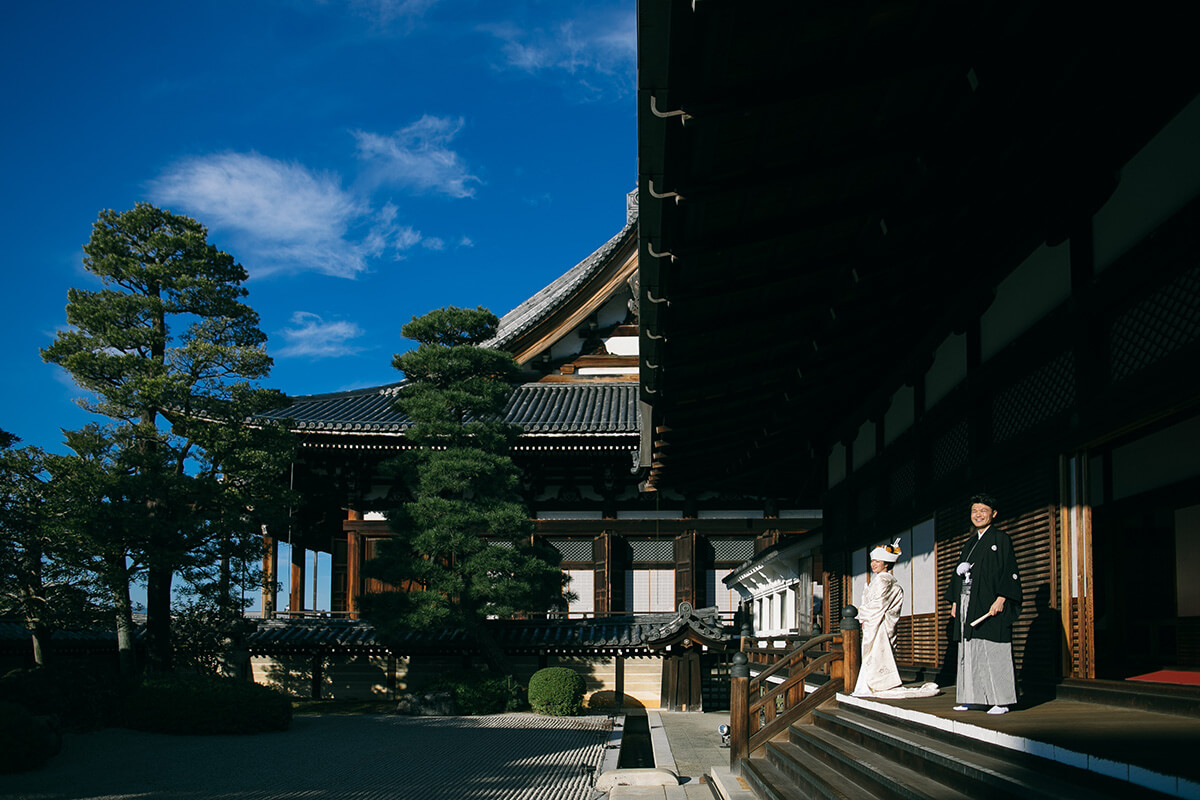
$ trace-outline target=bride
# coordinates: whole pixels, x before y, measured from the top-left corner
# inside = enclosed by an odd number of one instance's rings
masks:
[[[855,696],[870,696],[902,686],[894,655],[897,623],[899,619],[904,593],[892,571],[900,555],[899,538],[892,544],[875,547],[870,554],[870,581],[860,601],[858,618],[862,629],[862,659],[858,680],[853,692]]]
[[[862,636],[862,661],[856,685],[853,692],[853,696],[895,699],[904,698],[933,697],[940,692],[936,683],[926,683],[919,686],[903,687],[894,656],[897,629],[904,593],[892,570],[901,553],[897,538],[892,544],[875,547],[870,554],[871,579],[860,601],[858,618],[861,624]]]

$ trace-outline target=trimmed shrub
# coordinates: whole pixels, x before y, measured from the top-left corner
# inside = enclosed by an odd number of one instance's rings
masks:
[[[36,718],[26,707],[10,702],[0,701],[0,775],[33,770],[41,767],[57,751],[57,737],[53,729],[44,718]]]
[[[580,713],[585,689],[585,682],[582,676],[572,669],[561,667],[552,667],[538,670],[530,680],[528,690],[529,703],[534,711],[540,714],[555,716],[572,716]]]
[[[35,716],[52,716],[58,719],[64,729],[82,731],[93,730],[109,726],[117,720],[120,700],[117,675],[76,667],[36,667],[31,669],[13,670],[0,678],[0,701],[12,702],[23,706]]]
[[[291,725],[292,706],[289,698],[273,689],[242,680],[201,675],[176,675],[149,680],[132,692],[125,702],[123,726],[137,730],[176,734],[247,734],[285,730]]]
[[[511,676],[499,677],[485,673],[476,672],[446,677],[429,684],[427,692],[449,692],[452,696],[457,713],[464,715],[486,715],[518,710],[526,707],[525,690]]]
[[[588,699],[587,707],[592,710],[610,710],[616,708],[617,704],[616,692],[611,690],[604,690],[593,693]],[[635,709],[644,708],[644,704],[639,700],[625,693],[622,697],[622,707],[626,709]]]

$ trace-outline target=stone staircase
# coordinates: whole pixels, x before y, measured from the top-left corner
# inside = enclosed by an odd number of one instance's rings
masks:
[[[1044,798],[1103,800],[1168,797],[1135,784],[1031,755],[960,737],[938,729],[875,712],[867,708],[832,704],[814,711],[802,724],[791,725],[786,736],[777,738],[742,763],[741,777],[760,800],[800,800],[804,798],[824,798],[829,800],[970,798],[974,800]]]

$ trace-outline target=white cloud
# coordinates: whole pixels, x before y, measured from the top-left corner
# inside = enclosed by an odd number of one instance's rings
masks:
[[[374,214],[367,202],[342,188],[338,175],[313,171],[300,164],[288,163],[254,153],[225,153],[186,159],[172,166],[149,186],[154,202],[183,209],[213,229],[231,235],[235,254],[255,276],[275,272],[313,272],[352,278],[368,269],[368,258],[412,247],[422,239],[420,232],[396,222],[396,208],[390,204]]]
[[[589,10],[586,15],[545,27],[524,28],[511,22],[485,26],[481,29],[500,40],[505,62],[501,67],[535,74],[554,74],[569,78],[590,95],[627,94],[633,87],[632,77],[636,58],[636,18],[632,8],[618,11]]]
[[[449,145],[465,124],[462,118],[455,119],[425,115],[419,120],[389,136],[363,131],[354,131],[359,156],[365,165],[365,178],[370,184],[400,186],[423,192],[435,192],[457,198],[472,197],[479,179],[470,173],[462,159]]]
[[[350,0],[350,6],[356,10],[377,23],[385,25],[397,20],[411,20],[422,15],[441,0]]]
[[[356,323],[343,321],[326,321],[320,316],[312,312],[296,311],[291,318],[292,327],[286,328],[279,332],[287,344],[275,354],[280,358],[297,357],[305,357],[315,359],[351,355],[361,352],[363,348],[352,344],[351,340],[361,337],[365,333]]]

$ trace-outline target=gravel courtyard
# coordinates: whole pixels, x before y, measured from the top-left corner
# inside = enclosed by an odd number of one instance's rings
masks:
[[[591,785],[606,742],[610,720],[604,717],[549,718],[531,714],[509,714],[484,717],[422,718],[370,715],[296,716],[289,732],[248,736],[170,736],[115,729],[65,737],[63,751],[39,771],[0,777],[0,798],[18,800],[101,800],[162,798],[172,800],[272,800],[276,798],[426,800],[583,800],[592,794]]]

